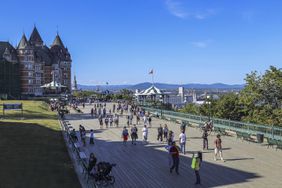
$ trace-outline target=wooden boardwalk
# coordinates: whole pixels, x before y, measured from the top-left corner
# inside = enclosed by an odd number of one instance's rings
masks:
[[[137,145],[133,145],[128,141],[127,146],[123,146],[121,138],[121,131],[126,122],[125,117],[120,118],[120,128],[99,129],[98,119],[92,119],[89,113],[92,106],[86,106],[83,114],[79,114],[73,113],[66,116],[74,128],[78,129],[79,124],[82,124],[87,130],[94,129],[96,140],[94,147],[88,145],[82,149],[89,155],[90,151],[94,153],[99,161],[105,161],[118,164],[112,171],[116,179],[116,183],[111,187],[124,188],[169,188],[210,187],[274,187],[282,187],[282,152],[271,148],[267,149],[267,147],[259,144],[244,142],[233,137],[222,136],[224,150],[223,153],[226,162],[218,161],[213,161],[213,142],[215,135],[209,135],[209,146],[211,149],[203,152],[203,163],[200,172],[202,185],[194,186],[195,176],[193,171],[190,166],[192,153],[202,149],[202,144],[201,133],[199,129],[189,127],[186,131],[188,139],[186,146],[187,154],[180,157],[180,176],[174,173],[170,174],[168,163],[168,152],[164,149],[165,143],[161,143],[156,140],[157,134],[157,127],[161,124],[166,123],[170,129],[174,131],[177,139],[180,132],[178,124],[158,119],[152,119],[153,126],[149,130],[149,143],[145,145],[141,140],[142,137],[141,132],[143,124],[138,126],[138,132],[139,140]],[[107,103],[107,107],[112,106]]]

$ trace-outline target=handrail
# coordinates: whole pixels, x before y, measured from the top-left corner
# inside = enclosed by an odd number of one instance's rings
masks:
[[[282,140],[282,127],[274,126],[263,125],[251,123],[229,120],[217,118],[211,118],[215,127],[223,128],[227,130],[229,130],[237,132],[242,132],[252,134],[264,134],[265,137],[274,139],[278,140]],[[177,112],[149,107],[144,106],[140,106],[144,109],[152,113],[158,113],[158,114],[166,117],[173,118],[183,121],[189,121],[195,123],[201,124],[206,122],[209,118],[206,116],[196,115],[187,113]]]

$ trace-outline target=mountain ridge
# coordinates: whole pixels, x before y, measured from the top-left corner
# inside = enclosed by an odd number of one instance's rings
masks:
[[[245,85],[243,84],[226,84],[222,83],[204,84],[193,83],[183,84],[178,84],[158,83],[154,83],[155,86],[161,89],[165,89],[167,90],[174,89],[178,89],[179,87],[183,87],[186,89],[243,89]],[[144,83],[121,85],[86,85],[78,84],[78,89],[87,90],[98,90],[96,89],[103,90],[117,90],[126,89],[135,90],[137,89],[142,90],[148,88],[153,84],[149,82],[142,82]]]

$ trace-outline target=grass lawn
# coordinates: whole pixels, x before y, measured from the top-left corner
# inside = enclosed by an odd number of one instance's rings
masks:
[[[60,127],[56,113],[49,110],[47,104],[39,101],[0,101],[0,113],[2,118],[2,103],[17,103],[22,102],[24,110],[24,119],[21,119],[21,111],[7,111],[5,119],[0,119],[0,188],[22,188],[36,188],[47,187],[45,188],[81,187],[68,154],[62,135],[60,131]]]

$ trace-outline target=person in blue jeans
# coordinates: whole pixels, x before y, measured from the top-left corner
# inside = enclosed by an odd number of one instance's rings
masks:
[[[181,134],[179,136],[180,149],[183,154],[185,154],[185,150],[186,140],[186,136],[184,130],[182,130]]]

